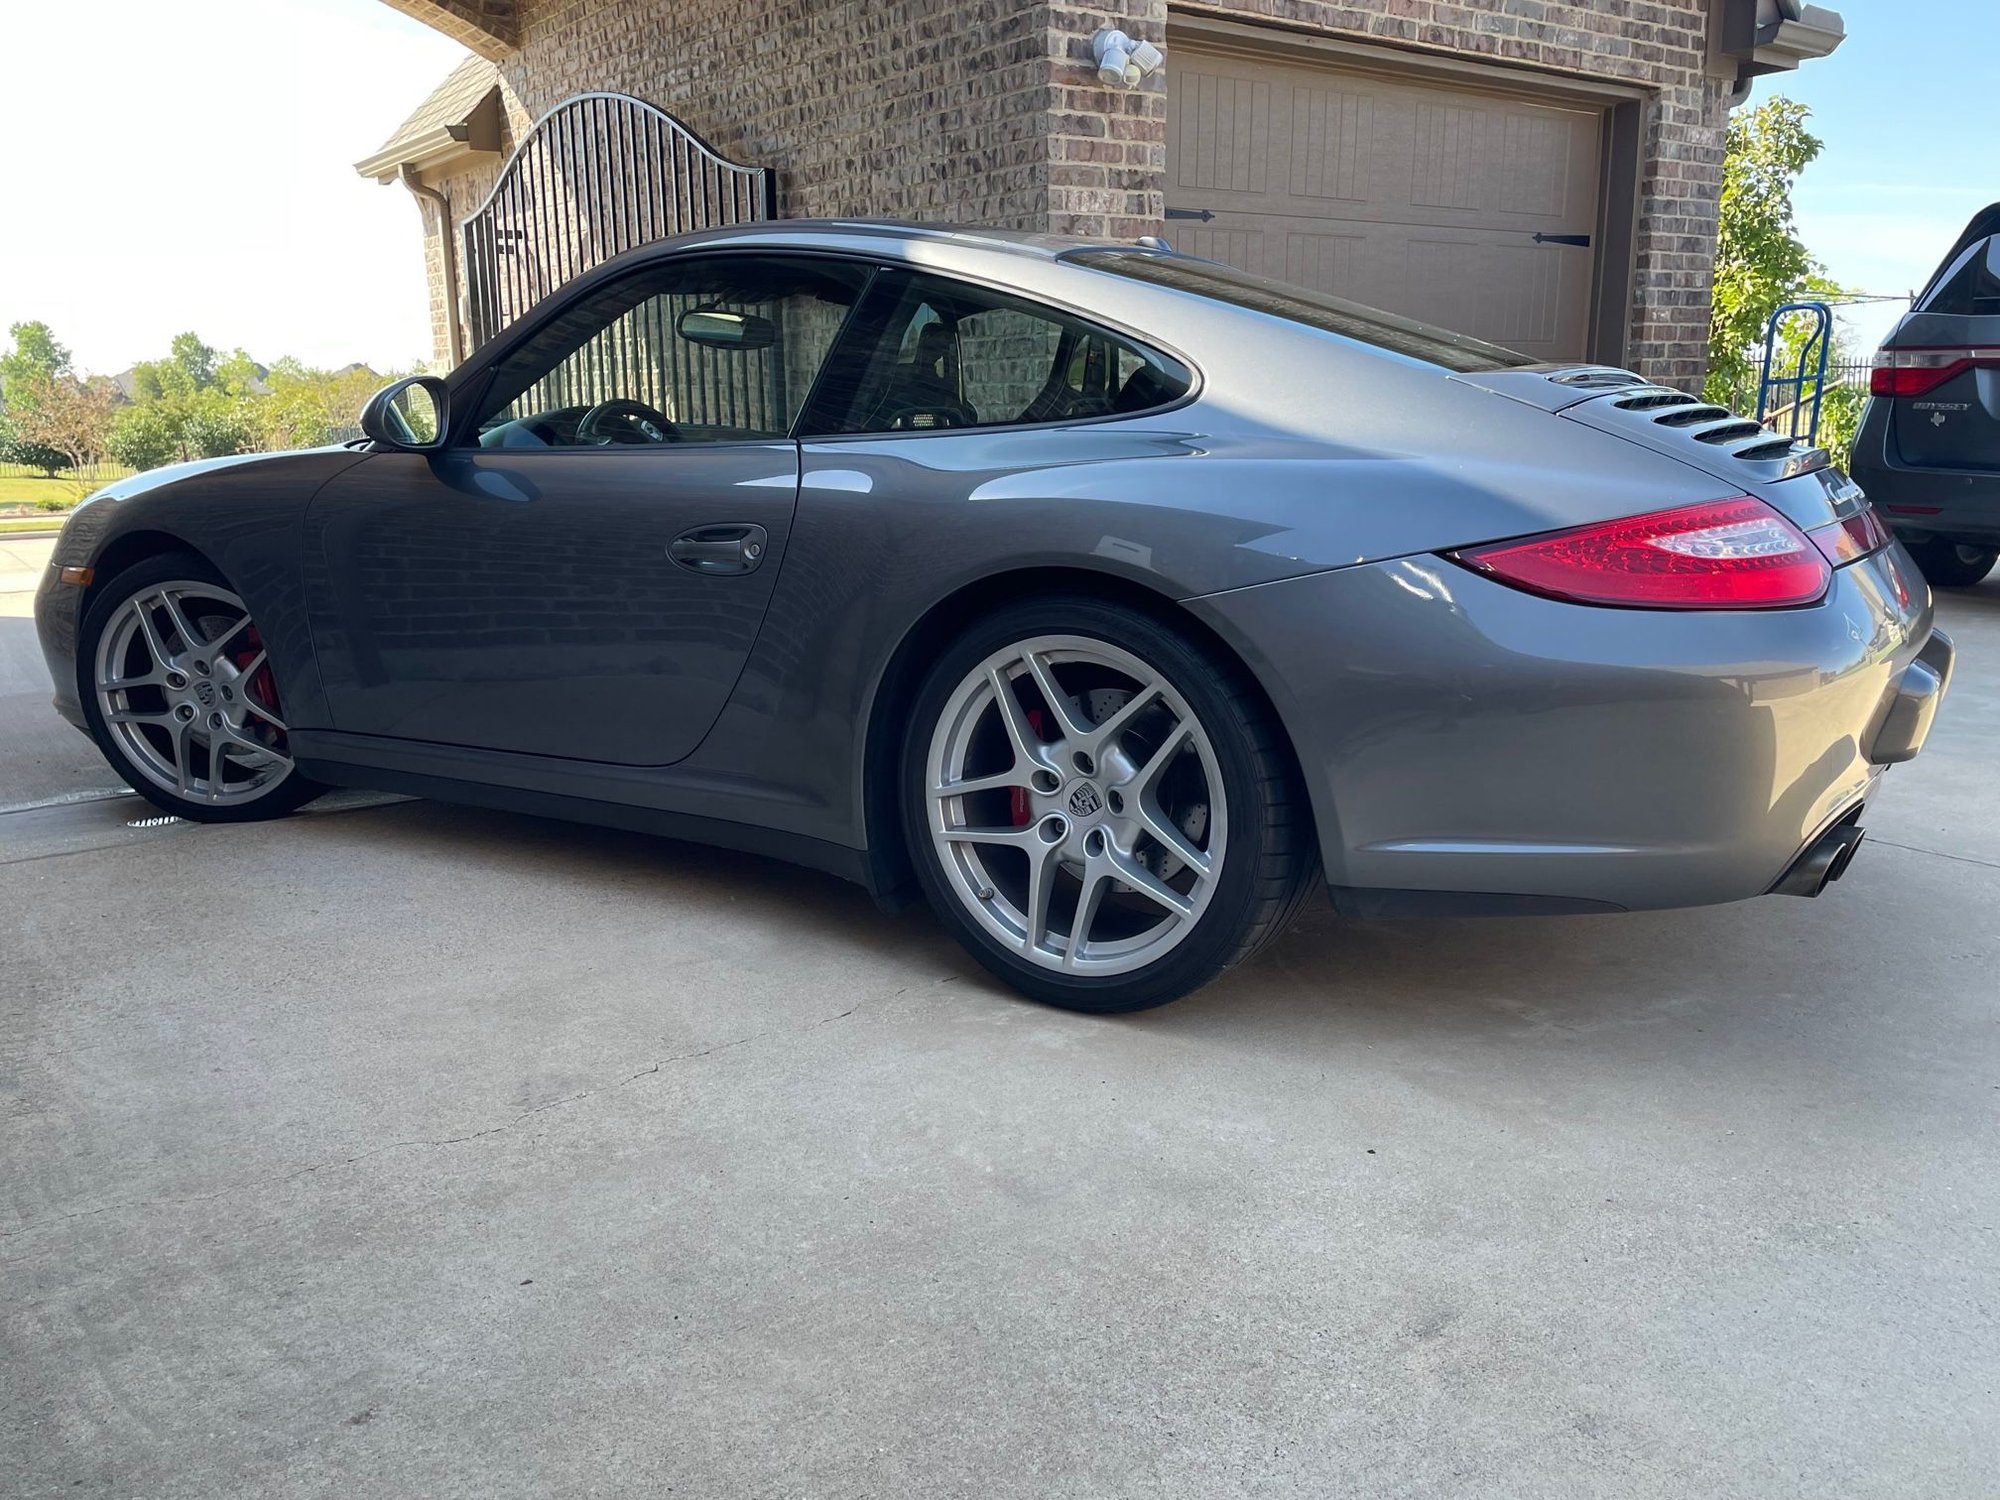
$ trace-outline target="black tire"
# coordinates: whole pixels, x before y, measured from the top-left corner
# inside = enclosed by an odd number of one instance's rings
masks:
[[[2000,549],[1975,547],[1938,539],[1905,543],[1907,549],[1928,581],[1935,587],[1962,588],[1975,586],[1986,578],[2000,559]]]
[[[113,769],[138,794],[163,811],[191,821],[214,823],[250,822],[284,816],[328,789],[293,770],[274,780],[254,800],[218,805],[186,798],[154,782],[134,760],[105,721],[96,688],[95,665],[102,634],[127,601],[141,591],[161,583],[182,579],[210,583],[229,590],[228,581],[213,567],[194,553],[175,551],[147,557],[116,575],[97,589],[80,625],[77,656],[78,691],[92,737]],[[278,704],[284,703],[280,682]]]
[[[1073,1011],[1102,1014],[1142,1011],[1177,999],[1248,959],[1290,926],[1305,899],[1319,887],[1319,847],[1297,764],[1281,727],[1237,663],[1146,612],[1086,596],[1050,596],[1010,604],[979,620],[942,652],[916,697],[899,767],[900,798],[905,836],[920,882],[938,918],[986,969],[1034,1000]],[[1133,654],[1166,678],[1194,711],[1213,747],[1230,809],[1222,868],[1207,906],[1177,945],[1151,964],[1114,976],[1074,976],[1044,968],[1006,947],[967,913],[948,881],[928,830],[928,755],[933,735],[955,689],[984,659],[1012,643],[1048,634],[1088,637]]]

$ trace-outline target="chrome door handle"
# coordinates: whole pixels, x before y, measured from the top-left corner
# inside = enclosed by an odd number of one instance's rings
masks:
[[[735,523],[704,526],[692,529],[675,538],[666,549],[673,563],[693,572],[714,575],[750,573],[760,565],[768,549],[768,536],[765,528],[754,524]]]

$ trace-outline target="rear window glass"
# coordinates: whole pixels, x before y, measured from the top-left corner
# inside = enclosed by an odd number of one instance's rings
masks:
[[[1151,251],[1110,249],[1073,251],[1063,258],[1070,262],[1208,298],[1348,338],[1459,373],[1519,367],[1538,362],[1528,356],[1473,338],[1290,284],[1254,275],[1199,257]]]
[[[1944,274],[1923,302],[1920,310],[1927,313],[1962,316],[2000,316],[2000,236],[1982,240],[1968,247]]]

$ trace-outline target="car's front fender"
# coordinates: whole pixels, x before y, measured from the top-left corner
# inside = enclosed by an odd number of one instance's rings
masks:
[[[299,537],[306,503],[328,480],[366,455],[348,449],[332,448],[282,454],[241,455],[163,468],[121,480],[95,493],[71,514],[58,539],[36,602],[37,628],[54,683],[58,710],[73,723],[81,723],[76,658],[82,619],[91,602],[128,566],[163,551],[182,549],[206,559],[245,602],[269,651],[295,725],[323,724],[324,704],[305,612]],[[87,570],[87,586],[62,582],[65,568]]]

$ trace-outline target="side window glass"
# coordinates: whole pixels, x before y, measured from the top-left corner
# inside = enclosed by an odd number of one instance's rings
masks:
[[[1032,301],[938,277],[885,272],[843,350],[804,429],[819,434],[941,430],[1081,420],[1143,411],[1178,400],[1191,386],[1191,374],[1178,362],[1124,338]]]
[[[1923,312],[1962,316],[2000,316],[2000,235],[1970,246],[1921,306]]]
[[[478,426],[481,447],[609,447],[767,440],[788,435],[842,324],[868,280],[869,267],[846,262],[743,255],[671,262],[634,273],[559,314],[501,362]]]

